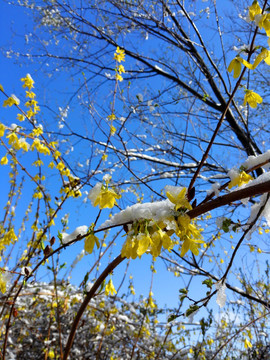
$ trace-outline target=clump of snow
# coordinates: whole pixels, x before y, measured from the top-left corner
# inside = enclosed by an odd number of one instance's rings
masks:
[[[232,181],[239,176],[239,171],[235,168],[231,169],[228,173],[229,178],[230,176],[231,181]]]
[[[167,199],[165,200],[151,203],[137,204],[130,206],[120,212],[116,214],[110,219],[105,222],[99,227],[100,229],[122,224],[134,222],[141,219],[152,219],[155,221],[160,221],[168,217],[173,214],[174,208],[174,204]]]
[[[81,235],[81,236],[86,234],[88,230],[88,226],[84,225],[76,228],[71,234],[63,233],[62,234],[62,243],[65,244],[71,241],[76,239],[77,237]]]
[[[21,270],[21,274],[25,276],[29,276],[32,272],[32,271],[31,267],[27,266],[28,267],[23,267]]]
[[[108,182],[110,181],[112,177],[110,176],[112,175],[106,174],[103,176],[103,181]]]
[[[95,201],[97,197],[100,193],[102,185],[102,183],[98,182],[100,183],[98,183],[89,191],[88,198],[91,202],[94,207],[94,205]]]
[[[221,308],[225,306],[226,300],[226,294],[225,292],[226,288],[226,284],[220,281],[215,284],[217,290],[217,297],[216,301],[217,303]]]
[[[176,196],[180,193],[183,188],[184,187],[173,186],[169,185],[166,185],[164,191],[165,189],[165,193],[169,192],[173,197],[178,197]]]
[[[212,186],[210,190],[207,190],[207,195],[211,195],[213,192],[217,198],[219,195],[220,189],[219,191],[220,187],[220,183],[216,182],[213,184],[212,185]]]
[[[244,168],[249,169],[253,168],[268,161],[270,161],[270,150],[269,150],[264,153],[260,155],[256,156],[249,156],[248,158],[242,165]],[[268,164],[263,165],[263,168],[268,169],[270,165],[270,163],[266,163]]]

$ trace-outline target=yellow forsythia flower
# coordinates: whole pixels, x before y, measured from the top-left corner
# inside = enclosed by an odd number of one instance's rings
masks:
[[[234,78],[238,78],[240,74],[241,70],[241,61],[239,61],[239,57],[237,57],[233,59],[230,63],[228,67],[228,71],[230,72],[232,71],[234,72],[233,75]]]
[[[5,125],[1,123],[0,124],[0,137],[3,137],[4,135],[5,129]]]
[[[266,14],[261,15],[260,19],[257,25],[258,25],[260,29],[263,28],[266,32],[267,36],[270,36],[270,14],[268,13]]]
[[[7,156],[3,156],[5,157],[2,157],[0,162],[2,166],[3,165],[7,165],[8,164],[8,160]]]
[[[192,210],[192,207],[188,201],[186,197],[187,188],[182,188],[182,190],[177,193],[172,193],[169,191],[166,192],[166,195],[170,201],[176,205],[175,208],[177,210],[180,208],[185,208],[189,210]]]
[[[119,74],[124,73],[125,73],[125,69],[123,65],[119,65],[117,69],[117,70]]]
[[[4,107],[8,106],[10,107],[15,104],[15,105],[19,105],[20,103],[20,101],[13,93],[9,98],[4,101],[3,104]]]
[[[204,243],[200,230],[193,224],[195,223],[191,223],[191,220],[188,215],[180,215],[177,220],[178,228],[177,234],[182,241],[183,241],[180,256],[183,257],[188,251],[189,249],[196,257],[199,253],[200,244]]]
[[[253,180],[253,177],[245,172],[246,171],[241,171],[238,176],[234,177],[232,181],[229,183],[228,188],[230,189],[235,186],[242,186],[242,185],[247,183],[251,180]]]
[[[115,120],[116,118],[115,114],[113,113],[108,116],[108,120]]]
[[[116,129],[112,124],[110,127],[110,134],[113,135],[115,134],[116,130]]]
[[[19,114],[18,113],[17,118],[19,121],[24,121],[25,120],[25,116],[21,114]]]
[[[125,61],[125,52],[124,50],[119,48],[120,47],[117,47],[116,52],[114,54],[114,59],[118,62],[120,63],[121,61]]]
[[[251,348],[252,348],[252,344],[250,342],[246,337],[245,340],[244,345],[246,349]]]
[[[147,234],[141,233],[137,236],[138,242],[137,255],[140,256],[144,254],[148,249],[151,242],[151,239],[149,235]]]
[[[65,166],[63,162],[59,162],[57,166],[56,167],[60,172],[64,170],[63,169],[65,168]]]
[[[35,86],[33,86],[34,82],[30,74],[27,74],[25,78],[21,78],[21,81],[24,82],[23,87],[23,88],[27,87],[29,91],[30,90]]]
[[[111,278],[105,287],[105,295],[107,296],[111,294],[113,296],[115,294],[117,294],[117,292],[114,287],[112,280]]]
[[[2,271],[0,273],[0,290],[3,295],[6,291],[6,287],[8,281],[9,282],[11,276],[7,273]]]
[[[115,206],[116,203],[117,205],[116,199],[122,198],[121,197],[121,195],[117,194],[114,190],[108,189],[102,189],[95,202],[94,205],[95,206],[99,205],[100,209],[107,208],[111,208]]]
[[[117,81],[123,82],[121,81],[123,81],[123,78],[120,74],[116,73],[115,77]]]
[[[196,257],[199,253],[200,244],[205,242],[202,240],[197,240],[192,238],[188,236],[185,236],[183,240],[184,240],[182,245],[181,252],[180,256],[183,257],[188,251],[189,249]]]
[[[28,97],[32,99],[34,99],[36,96],[37,95],[33,92],[26,91],[26,97]]]
[[[104,185],[100,183],[99,183],[95,185],[95,186],[89,193],[88,197],[91,201],[93,206],[97,206],[98,205],[100,209],[107,208],[111,208],[117,204],[116,199],[122,198],[120,197],[122,196],[118,194],[112,189],[108,189],[108,184]]]
[[[153,293],[151,292],[149,293],[148,304],[150,308],[155,308],[158,306],[154,303],[153,298]]]
[[[250,20],[254,21],[255,16],[259,14],[261,14],[262,10],[259,5],[258,1],[256,0],[255,0],[249,8],[249,16]]]
[[[249,104],[251,108],[256,108],[258,103],[259,104],[262,103],[263,100],[260,95],[256,93],[251,90],[246,90],[245,93],[244,101],[244,105]]]
[[[48,358],[50,359],[54,359],[55,358],[55,354],[53,349],[50,349],[49,353],[48,351]]]
[[[92,233],[86,237],[85,240],[84,245],[84,249],[87,253],[91,254],[93,251],[94,246],[96,243],[98,250],[100,246],[99,239],[93,234],[95,233]]]

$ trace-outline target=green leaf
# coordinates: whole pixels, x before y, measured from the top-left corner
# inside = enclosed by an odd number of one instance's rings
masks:
[[[40,245],[42,250],[46,249],[45,248],[44,242],[45,241],[41,240]]]
[[[58,232],[57,237],[59,238],[61,245],[62,243],[62,233],[60,233],[59,229]]]
[[[188,290],[185,288],[181,288],[183,289],[179,289],[179,291],[182,295],[183,294],[187,295],[188,294]]]
[[[201,283],[204,284],[209,288],[211,289],[213,285],[213,282],[211,278],[207,279],[206,279]]]
[[[168,319],[168,322],[171,322],[177,318],[178,316],[174,314],[171,314]]]
[[[199,309],[200,308],[196,305],[191,305],[186,311],[185,315],[187,316],[185,317],[188,317],[193,313]]]
[[[66,262],[64,263],[61,265],[60,264],[59,270],[63,269],[61,268],[66,268],[67,263]]]

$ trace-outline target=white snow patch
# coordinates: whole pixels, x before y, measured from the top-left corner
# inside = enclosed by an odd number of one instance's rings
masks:
[[[65,244],[71,241],[76,239],[78,237],[76,236],[84,235],[86,234],[88,230],[88,226],[84,225],[77,227],[71,234],[63,233],[62,234],[62,243]]]
[[[123,210],[119,213],[115,214],[112,218],[103,223],[99,228],[100,229],[122,224],[129,223],[142,219],[152,219],[155,221],[159,221],[164,219],[168,217],[173,213],[174,209],[174,204],[167,199],[165,200],[151,203],[137,204],[130,206]]]
[[[249,156],[245,162],[241,165],[247,169],[250,169],[261,164],[265,162],[270,161],[270,150],[269,150],[264,153],[260,155],[256,156]],[[267,169],[270,167],[270,163],[263,165],[263,168]]]
[[[221,308],[225,306],[226,300],[226,294],[225,292],[226,288],[226,284],[220,281],[215,284],[217,290],[217,297],[216,301],[217,303]]]

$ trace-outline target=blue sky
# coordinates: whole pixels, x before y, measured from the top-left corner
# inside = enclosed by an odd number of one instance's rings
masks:
[[[35,81],[35,91],[41,106],[43,119],[52,126],[56,120],[55,114],[59,114],[59,106],[64,107],[67,103],[67,98],[73,93],[72,82],[66,82],[66,74],[58,75],[54,78],[48,78],[41,69],[41,65],[36,61],[28,62],[6,57],[3,53],[9,48],[24,49],[25,40],[24,36],[26,29],[32,27],[31,19],[25,15],[25,9],[8,5],[6,2],[1,2],[0,25],[1,41],[2,53],[0,54],[1,78],[0,82],[8,94],[14,93],[23,100],[24,94],[20,80],[29,72]],[[154,277],[153,286],[153,292],[160,305],[177,306],[178,302],[179,288],[186,286],[183,277],[176,278],[166,270],[162,260],[157,260],[157,273]],[[151,257],[146,255],[140,260],[131,261],[129,271],[134,277],[136,296],[140,294],[147,296],[151,281],[152,274],[150,270]],[[90,225],[98,211],[92,207],[89,202],[85,204],[79,199],[73,202],[70,201],[64,213],[70,213],[70,233],[79,225]],[[87,255],[74,271],[71,281],[77,284],[81,282],[85,272],[93,265],[93,258]],[[60,264],[65,261],[71,262],[83,248],[83,243],[81,242],[64,251],[60,256]],[[20,220],[24,214],[26,204],[30,201],[31,187],[27,185],[22,196],[22,202],[16,210],[16,217]],[[16,122],[17,109],[6,109],[1,106],[0,121],[6,124]],[[6,168],[0,166],[2,193],[6,193],[8,176]],[[125,271],[126,261],[114,273],[114,281],[117,288]],[[79,108],[75,106],[70,110],[70,121],[74,127],[77,123],[77,119],[80,115]],[[201,279],[194,279],[191,296],[197,297],[199,288],[204,289],[201,283]],[[55,177],[50,176],[48,181],[51,191],[57,193],[58,185],[55,181]],[[113,256],[119,252],[121,247],[119,241],[123,242],[124,238],[118,238],[118,244],[114,247]],[[105,221],[110,211],[105,209],[99,222]],[[59,215],[53,235],[56,236],[61,223]],[[2,195],[0,201],[1,209],[7,198]],[[217,310],[214,297],[209,304]],[[157,186],[161,188],[166,184],[162,182]],[[47,101],[50,105],[51,109],[46,108]],[[0,158],[4,155],[0,151]],[[102,260],[101,267],[105,265]],[[125,285],[129,285],[127,279]],[[28,162],[32,161],[30,156]],[[220,252],[223,246],[221,243]],[[107,94],[103,94],[105,99]],[[199,316],[203,316],[203,311]],[[81,151],[85,150],[82,146]],[[245,253],[246,247],[242,252]]]

